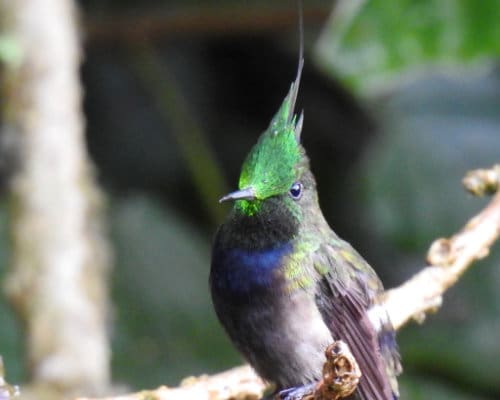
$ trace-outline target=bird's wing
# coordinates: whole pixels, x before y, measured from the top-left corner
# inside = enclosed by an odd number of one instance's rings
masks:
[[[342,340],[348,344],[352,353],[359,365],[362,375],[357,391],[363,400],[393,400],[398,398],[397,382],[395,377],[400,371],[399,357],[393,330],[388,319],[380,321],[380,329],[378,333],[367,314],[367,309],[376,302],[377,295],[383,291],[382,285],[375,273],[362,257],[347,243],[336,238],[332,243],[323,246],[315,252],[314,261],[314,266],[320,275],[316,295],[316,303],[335,340]]]

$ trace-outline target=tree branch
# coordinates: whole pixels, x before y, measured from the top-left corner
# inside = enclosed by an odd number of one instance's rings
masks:
[[[152,9],[140,15],[133,13],[118,15],[114,14],[110,17],[87,17],[84,26],[86,33],[86,42],[91,45],[113,42],[130,43],[152,39],[163,39],[175,36],[189,34],[229,34],[256,32],[274,32],[289,28],[296,28],[297,20],[297,12],[294,2],[290,5],[282,5],[269,7],[269,3],[252,7],[236,5],[230,6],[226,4],[220,7],[178,7],[167,11],[163,9]],[[322,22],[329,16],[330,5],[309,5],[304,8],[304,19],[306,23]]]
[[[448,239],[438,239],[431,245],[427,258],[430,265],[425,268],[399,287],[386,291],[383,296],[382,303],[376,306],[372,310],[382,306],[388,312],[395,329],[399,329],[412,319],[419,322],[423,321],[426,313],[435,312],[441,304],[443,293],[459,280],[461,275],[477,260],[487,256],[491,247],[500,235],[500,184],[500,164],[488,170],[478,170],[469,172],[464,180],[465,188],[472,193],[480,195],[497,191],[490,203],[477,215],[468,221],[464,228]],[[179,387],[173,388],[161,387],[155,390],[107,398],[102,400],[145,400],[154,398],[156,400],[222,400],[226,399],[239,400],[256,400],[261,398],[266,386],[249,366],[241,366],[213,376],[190,377],[184,380]],[[320,385],[315,393],[315,399],[330,400],[341,398],[337,392],[326,398],[324,385]],[[325,364],[323,381],[327,381],[329,370],[330,360]],[[356,361],[348,358],[351,363]],[[78,400],[92,400],[82,398]]]
[[[26,362],[32,381],[57,389],[58,393],[97,393],[106,391],[109,381],[109,348],[107,326],[108,311],[107,280],[110,261],[110,251],[103,224],[104,199],[95,181],[93,168],[86,151],[79,79],[80,55],[79,37],[76,27],[76,8],[73,0],[0,0],[0,16],[8,16],[3,27],[19,50],[18,62],[6,65],[2,110],[5,121],[3,135],[8,136],[17,157],[16,169],[10,182],[10,231],[12,250],[11,263],[5,283],[6,294],[24,325],[26,333]]]
[[[135,393],[100,399],[98,400],[209,400],[220,400],[224,399],[239,400],[259,400],[266,387],[264,383],[247,364],[211,376],[203,375],[199,377],[189,377],[183,380],[179,386],[174,388],[170,388],[162,386],[154,390],[143,391]],[[81,398],[77,400],[96,400],[98,399]]]

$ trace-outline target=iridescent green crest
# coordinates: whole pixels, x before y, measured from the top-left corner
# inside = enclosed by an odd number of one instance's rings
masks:
[[[300,62],[297,77],[279,110],[272,120],[269,127],[261,136],[247,157],[243,165],[239,181],[239,190],[252,187],[257,200],[263,200],[269,197],[287,192],[297,178],[296,166],[300,163],[303,151],[300,145],[300,135],[302,127],[302,114],[297,120],[297,115],[294,115],[294,108],[297,95],[302,67],[302,62]]]

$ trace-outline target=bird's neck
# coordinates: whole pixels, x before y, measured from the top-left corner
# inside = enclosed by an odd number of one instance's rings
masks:
[[[259,252],[279,247],[291,242],[297,236],[299,229],[299,224],[295,217],[282,208],[272,208],[264,209],[260,212],[250,216],[240,212],[236,207],[225,223],[221,226],[217,236],[220,246],[227,249],[239,249],[249,251],[255,251]]]
[[[247,298],[248,293],[260,293],[264,295],[270,290],[277,290],[282,283],[282,271],[286,258],[294,251],[295,243],[295,237],[298,231],[297,224],[282,213],[261,213],[250,216],[245,215],[235,210],[220,228],[215,239],[212,263],[212,274],[211,278],[214,289],[222,296],[228,296],[233,299]]]

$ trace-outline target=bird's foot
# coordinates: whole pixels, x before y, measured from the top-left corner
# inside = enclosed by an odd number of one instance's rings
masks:
[[[342,341],[337,341],[326,348],[325,355],[327,360],[323,368],[323,378],[318,387],[318,397],[328,399],[339,399],[344,398],[352,394],[357,388],[361,374],[359,367],[347,344]]]
[[[313,399],[314,394],[317,384],[316,382],[308,384],[302,386],[289,388],[289,389],[282,390],[274,397],[278,400],[306,400]]]

